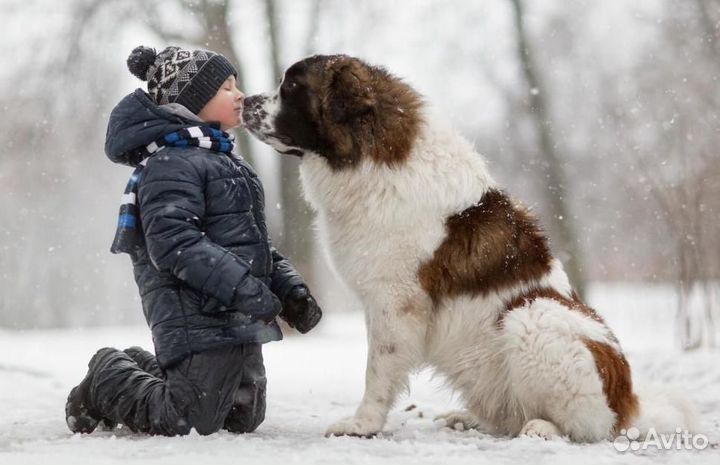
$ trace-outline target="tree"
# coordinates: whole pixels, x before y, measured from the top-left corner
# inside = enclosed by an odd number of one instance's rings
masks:
[[[511,0],[513,7],[515,30],[517,41],[517,53],[527,87],[527,103],[538,142],[540,155],[545,161],[544,166],[548,188],[544,191],[551,215],[553,229],[557,231],[557,245],[562,254],[571,283],[579,295],[584,296],[585,282],[574,217],[571,213],[568,198],[568,185],[563,165],[564,159],[559,145],[554,136],[553,121],[549,108],[548,94],[539,75],[524,22],[524,10],[521,0]]]
[[[314,255],[314,238],[312,232],[312,213],[301,192],[299,176],[299,166],[300,160],[294,157],[282,155],[280,161],[280,179],[281,195],[282,229],[276,240],[278,249],[290,259],[312,289],[314,281],[313,259]],[[279,85],[283,77],[283,67],[281,61],[281,50],[280,29],[277,16],[275,0],[264,0],[265,14],[267,20],[270,43],[271,65],[272,73],[275,85]],[[305,47],[307,55],[311,50],[312,31],[317,27],[321,2],[316,0],[310,12],[309,31]]]
[[[662,242],[671,245],[673,261],[668,264],[674,272],[677,295],[676,330],[679,345],[685,350],[715,346],[716,323],[720,309],[718,292],[720,241],[716,217],[720,207],[720,139],[717,129],[720,101],[716,93],[720,70],[718,65],[716,44],[718,31],[702,26],[716,21],[707,17],[709,2],[697,1],[681,5],[666,4],[667,10],[657,27],[658,38],[633,70],[635,86],[625,94],[616,95],[611,105],[621,109],[631,97],[643,111],[615,111],[614,118],[619,131],[628,135],[624,151],[632,155],[642,175],[637,190],[651,199],[669,234]]]

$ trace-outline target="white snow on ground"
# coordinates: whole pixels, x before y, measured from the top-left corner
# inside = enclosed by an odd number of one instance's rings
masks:
[[[381,437],[370,440],[355,438],[323,438],[324,430],[332,421],[352,413],[363,392],[366,347],[362,314],[329,311],[322,326],[315,333],[264,346],[269,384],[267,419],[255,433],[239,436],[224,432],[202,438],[194,432],[189,436],[170,438],[135,435],[121,429],[112,432],[98,431],[90,435],[72,435],[65,426],[63,409],[67,392],[83,377],[88,360],[98,347],[141,345],[150,348],[149,332],[145,327],[0,332],[0,464],[50,463],[55,464],[236,464],[361,464],[434,463],[453,464],[580,463],[591,462],[595,464],[720,463],[720,425],[720,366],[717,352],[701,351],[683,354],[672,348],[673,298],[665,289],[596,286],[590,300],[612,325],[626,349],[636,377],[676,388],[694,401],[702,415],[702,431],[709,436],[711,445],[704,451],[650,449],[639,453],[618,453],[609,442],[589,445],[525,438],[496,438],[473,431],[457,432],[434,422],[432,417],[460,406],[439,379],[432,379],[428,371],[412,377],[411,392],[400,399]],[[412,404],[417,408],[405,411]]]

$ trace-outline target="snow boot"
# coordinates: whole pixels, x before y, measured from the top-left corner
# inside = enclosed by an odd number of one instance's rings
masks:
[[[90,433],[94,431],[98,424],[103,418],[94,412],[89,396],[92,383],[98,371],[107,364],[107,363],[117,351],[115,348],[102,348],[93,356],[88,364],[88,371],[85,377],[80,384],[72,389],[68,397],[65,408],[66,416],[66,424],[73,433]],[[104,421],[104,428],[115,426],[110,422]]]

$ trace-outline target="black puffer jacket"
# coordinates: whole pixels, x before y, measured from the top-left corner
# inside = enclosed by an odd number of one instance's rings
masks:
[[[289,263],[270,245],[264,214],[264,192],[260,181],[248,163],[224,154],[196,147],[168,147],[149,158],[139,183],[138,202],[147,247],[133,256],[134,274],[141,294],[145,316],[152,331],[158,362],[166,367],[192,354],[230,345],[253,342],[262,343],[283,338],[278,325],[269,317],[279,310],[272,292],[282,301],[291,288],[305,284]],[[110,116],[105,149],[108,157],[116,163],[131,165],[137,163],[138,150],[166,134],[185,127],[201,124],[191,115],[155,105],[143,90],[138,89],[120,102]]]

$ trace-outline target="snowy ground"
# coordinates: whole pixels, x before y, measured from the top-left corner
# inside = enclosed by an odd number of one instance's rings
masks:
[[[560,463],[720,463],[720,366],[717,352],[679,353],[672,348],[672,300],[662,288],[641,292],[595,287],[591,301],[610,322],[625,347],[636,377],[675,387],[694,401],[703,417],[703,432],[709,436],[711,445],[705,451],[649,450],[639,453],[618,453],[610,443],[579,445],[525,438],[495,438],[472,431],[452,431],[433,421],[434,416],[459,406],[451,394],[426,371],[413,377],[411,393],[403,397],[392,412],[383,436],[370,440],[354,438],[323,438],[324,428],[334,420],[352,413],[362,394],[365,350],[364,329],[360,313],[329,313],[317,332],[264,346],[269,383],[267,419],[255,433],[239,436],[223,432],[204,438],[194,433],[185,438],[144,437],[121,430],[72,436],[65,426],[63,407],[68,390],[83,377],[87,361],[97,348],[108,345],[122,347],[139,344],[150,348],[148,332],[145,327],[16,332],[0,331],[0,463],[5,465],[25,463],[162,464],[204,463],[221,464],[326,463],[330,464],[465,463],[469,464]]]

